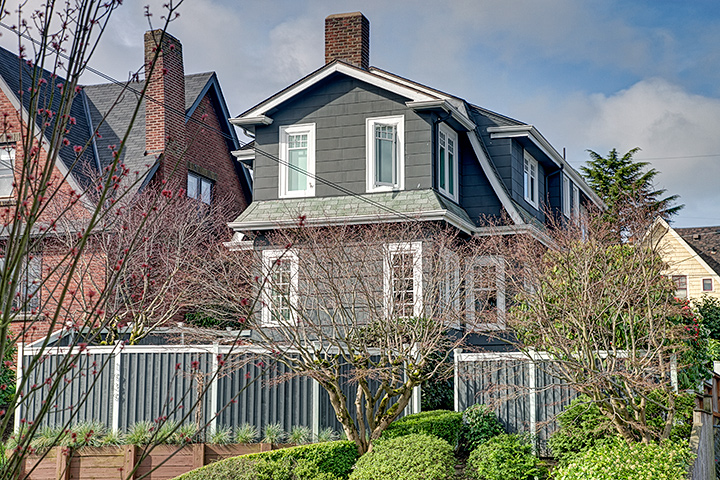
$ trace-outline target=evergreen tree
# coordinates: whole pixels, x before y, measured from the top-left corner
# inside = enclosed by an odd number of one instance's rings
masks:
[[[660,215],[667,220],[678,213],[685,205],[676,203],[680,195],[664,196],[666,189],[655,189],[653,181],[658,172],[655,168],[648,168],[649,162],[634,161],[633,155],[641,149],[636,147],[619,157],[617,150],[613,148],[605,158],[593,150],[587,150],[591,158],[581,170],[588,184],[600,197],[607,205],[606,213],[608,220],[616,222],[628,217],[631,212],[641,210],[647,211],[652,216]]]

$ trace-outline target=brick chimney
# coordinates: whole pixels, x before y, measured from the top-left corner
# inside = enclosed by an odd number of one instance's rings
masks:
[[[325,58],[326,64],[338,59],[366,70],[369,70],[369,54],[370,28],[368,19],[360,12],[337,14],[328,16],[325,20]]]
[[[146,154],[156,156],[163,153],[163,160],[155,177],[159,180],[176,180],[184,185],[186,179],[185,162],[180,162],[186,143],[185,110],[185,88],[182,46],[177,39],[161,30],[147,31],[144,36],[145,74],[149,81],[145,102],[146,124],[145,141]],[[156,61],[151,75],[152,60]]]

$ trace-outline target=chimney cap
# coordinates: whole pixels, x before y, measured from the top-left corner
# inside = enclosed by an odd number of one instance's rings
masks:
[[[326,19],[344,17],[352,17],[359,16],[366,17],[359,11],[355,11],[357,12],[340,13],[336,14],[332,14],[326,17]]]

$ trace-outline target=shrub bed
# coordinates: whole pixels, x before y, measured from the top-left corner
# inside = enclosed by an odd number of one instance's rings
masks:
[[[395,438],[411,434],[425,434],[432,435],[447,441],[450,445],[455,446],[458,442],[462,426],[462,413],[445,410],[436,410],[406,416],[390,425],[382,434],[382,439],[388,439]]]
[[[220,461],[192,471],[180,476],[177,480],[308,480],[314,479],[323,480],[341,480],[346,479],[358,457],[357,449],[354,443],[349,441],[341,441],[306,445],[267,452],[240,456]]]
[[[553,480],[613,480],[617,479],[630,480],[685,480],[693,458],[688,445],[681,443],[668,442],[661,445],[655,444],[634,444],[630,445],[620,439],[615,439],[611,443],[593,447],[574,457],[565,465],[557,468],[553,473]]]
[[[357,462],[349,480],[446,480],[452,478],[454,471],[454,461],[453,450],[448,442],[434,436],[425,434],[412,434],[381,441],[374,445],[371,451],[362,456]]]
[[[468,460],[468,469],[472,478],[484,480],[531,480],[537,477],[543,479],[546,475],[546,470],[532,452],[532,446],[528,437],[514,434],[502,434],[486,441],[472,451]]]
[[[471,451],[491,438],[501,434],[505,433],[504,428],[491,408],[483,404],[476,404],[467,408],[462,415],[463,426],[464,448],[467,451]]]

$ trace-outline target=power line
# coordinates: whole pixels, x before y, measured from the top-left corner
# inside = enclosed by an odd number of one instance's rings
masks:
[[[640,161],[649,160],[674,159],[700,158],[715,157],[720,157],[720,154],[705,154],[701,155],[693,155],[679,156],[657,157],[646,157],[644,158],[640,157],[636,159]]]
[[[340,185],[328,180],[290,163],[257,147],[257,145],[253,143],[253,150],[258,154],[260,154],[276,162],[314,179],[317,183],[321,183],[335,189],[344,194],[353,197],[387,212],[409,221],[415,221],[416,219],[404,213],[366,197],[356,193]],[[142,91],[136,89],[131,86],[129,82],[122,82],[103,72],[88,65],[84,65],[86,70],[96,75],[137,95],[142,95]],[[202,121],[190,117],[188,120],[198,124],[202,126],[206,129],[212,131],[233,142],[237,140],[241,147],[247,146],[250,142],[243,142],[236,138],[212,126],[206,124]],[[145,93],[144,98],[159,105],[162,105],[166,109],[179,115],[185,116],[186,112],[173,107],[146,94]],[[3,22],[0,22],[0,26],[30,41],[39,46],[43,46],[40,42],[25,34],[18,32]],[[69,56],[60,52],[53,50],[52,52],[65,59],[69,59]]]

